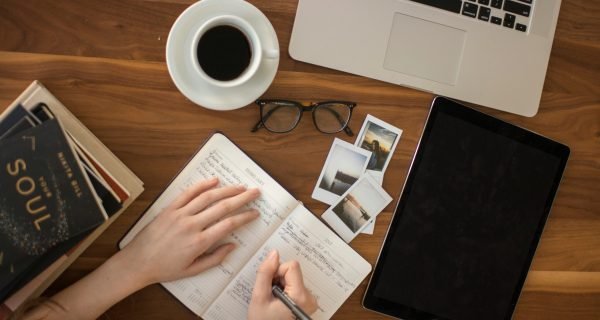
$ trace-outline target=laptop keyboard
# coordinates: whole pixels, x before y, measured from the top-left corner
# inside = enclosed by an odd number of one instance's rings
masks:
[[[534,0],[467,0],[463,1],[457,0],[409,0],[411,1],[435,7],[444,10],[452,12],[484,22],[490,23],[510,29],[522,32],[526,32],[528,28]]]

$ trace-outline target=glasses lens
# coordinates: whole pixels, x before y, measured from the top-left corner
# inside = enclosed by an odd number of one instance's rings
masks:
[[[320,105],[314,110],[315,122],[316,125],[319,130],[326,133],[335,133],[341,131],[347,125],[351,115],[350,108],[348,105],[340,103],[328,103]]]
[[[262,120],[266,128],[271,131],[279,133],[291,131],[296,125],[300,117],[301,111],[296,105],[284,102],[271,102],[263,105],[262,112]]]

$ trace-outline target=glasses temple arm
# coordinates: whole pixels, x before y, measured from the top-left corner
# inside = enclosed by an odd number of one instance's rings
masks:
[[[354,134],[350,127],[347,124],[346,127],[344,129],[345,133],[349,136],[354,136]]]
[[[251,132],[255,132],[257,131],[264,126],[262,120],[263,119],[259,120],[256,124],[251,130]]]

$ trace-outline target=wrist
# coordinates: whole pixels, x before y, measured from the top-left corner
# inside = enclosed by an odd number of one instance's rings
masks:
[[[109,259],[97,269],[82,279],[71,286],[55,295],[52,299],[63,307],[69,315],[69,319],[96,319],[109,308],[131,294],[145,287],[147,283],[140,273],[129,262],[128,255],[120,251]],[[55,318],[63,318],[58,316]]]
[[[108,269],[110,273],[117,274],[121,274],[122,284],[124,290],[132,293],[154,283],[149,277],[147,273],[140,270],[136,264],[131,262],[131,258],[127,253],[126,249],[118,252],[106,261],[102,268]]]

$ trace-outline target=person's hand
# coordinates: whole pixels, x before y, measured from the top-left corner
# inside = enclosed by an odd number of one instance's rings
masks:
[[[280,283],[284,288],[284,292],[305,312],[310,315],[317,310],[317,303],[315,297],[308,291],[304,285],[301,269],[297,261],[290,261],[279,265],[279,256],[277,251],[273,250],[269,254],[258,270],[250,304],[248,314],[248,320],[266,320],[295,319],[291,311],[277,298],[272,293],[273,280],[278,278]]]
[[[215,178],[197,184],[184,192],[136,236],[119,254],[126,256],[129,268],[146,285],[158,282],[170,281],[195,275],[221,263],[225,258],[236,246],[231,243],[221,245],[210,252],[207,252],[212,246],[236,229],[258,217],[259,213],[255,209],[231,215],[235,211],[257,198],[259,194],[258,189],[246,189],[240,186],[232,186],[216,188],[219,181]]]

